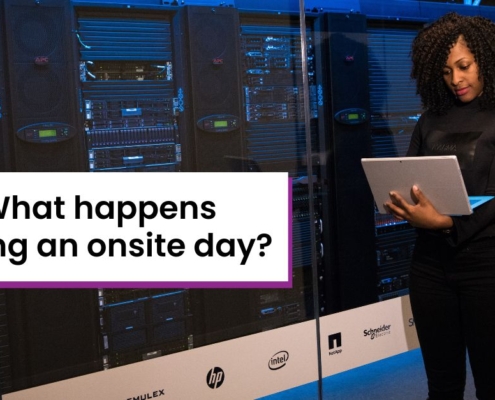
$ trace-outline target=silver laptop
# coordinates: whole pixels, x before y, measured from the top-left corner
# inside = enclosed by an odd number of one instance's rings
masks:
[[[410,193],[413,185],[417,185],[440,213],[450,215],[467,215],[472,214],[474,208],[492,199],[494,196],[478,196],[468,197],[465,186],[456,156],[425,156],[421,157],[364,158],[361,161],[379,212],[387,214],[383,204],[390,200],[389,193],[393,191],[397,192],[413,205]]]

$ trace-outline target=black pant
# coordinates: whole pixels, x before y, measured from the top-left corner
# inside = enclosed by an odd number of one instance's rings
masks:
[[[416,246],[410,276],[410,299],[428,380],[429,400],[463,400],[466,374],[466,348],[468,353],[476,388],[477,398],[481,400],[495,400],[495,238],[489,238],[456,250],[438,241],[419,240]]]

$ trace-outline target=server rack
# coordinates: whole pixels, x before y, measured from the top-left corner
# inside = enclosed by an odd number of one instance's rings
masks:
[[[416,94],[415,84],[409,76],[411,64],[409,55],[413,38],[415,37],[421,25],[417,23],[387,24],[369,21],[368,26],[368,37],[370,112],[370,122],[373,157],[384,157],[405,156],[414,127],[421,113],[420,99]],[[378,277],[378,300],[384,300],[409,293],[409,266],[416,236],[415,229],[406,222],[398,220],[389,215],[378,214],[375,210],[375,230]]]
[[[73,53],[74,49],[72,38],[72,9],[69,3],[63,0],[50,0],[40,3],[23,0],[15,1],[6,0],[2,2],[4,21],[5,48],[1,50],[6,52],[5,62],[7,66],[5,76],[7,89],[10,99],[8,106],[9,127],[4,134],[7,151],[13,150],[15,159],[14,170],[21,172],[76,172],[84,170],[82,156],[84,145],[80,129],[81,122],[77,113],[76,76]],[[1,120],[2,130],[6,127]]]
[[[0,172],[8,171],[12,171],[14,167],[14,163],[13,154],[14,150],[9,128],[9,118],[10,112],[7,100],[9,96],[8,95],[6,77],[6,68],[5,35],[3,31],[0,31],[0,140],[0,155],[1,159],[0,164]],[[0,6],[0,20],[4,21],[4,10],[2,6]]]
[[[177,89],[174,65],[172,21],[174,14],[171,10],[154,12],[144,10],[128,12],[113,9],[95,8],[76,8],[77,39],[79,51],[80,110],[83,115],[87,152],[87,167],[90,172],[173,172],[181,170],[182,150],[179,129],[179,115],[182,110],[183,100]],[[192,328],[189,292],[185,290],[100,289],[97,294],[98,298],[100,356],[103,368],[107,369],[188,349],[192,346]]]
[[[196,172],[220,172],[237,171],[239,162],[243,159],[242,143],[244,132],[242,120],[239,54],[239,14],[237,9],[230,7],[185,6],[180,8],[173,21],[176,45],[174,50],[177,66],[177,85],[183,96],[183,112],[180,116],[182,137],[184,146],[184,170]]]
[[[318,34],[316,78],[322,95],[318,105],[321,110],[317,123],[320,134],[323,185],[323,215],[324,273],[321,278],[326,299],[321,311],[326,314],[366,305],[377,301],[376,284],[376,257],[375,253],[373,200],[361,164],[361,158],[371,156],[371,142],[369,132],[368,64],[366,34],[366,16],[356,13],[324,13],[316,19],[315,30]]]
[[[86,137],[88,170],[92,172],[113,171],[180,171],[181,155],[181,146],[179,138],[177,118],[179,111],[179,99],[175,91],[172,52],[171,18],[169,14],[110,13],[80,10],[77,14],[77,37],[79,45],[79,73],[81,89],[81,99]]]
[[[183,164],[186,170],[201,171],[288,171],[295,181],[294,190],[294,290],[189,290],[194,324],[194,346],[200,346],[306,320],[314,314],[311,287],[311,241],[309,224],[313,223],[308,211],[308,186],[303,157],[305,153],[300,45],[300,33],[295,18],[287,15],[253,15],[230,8],[183,7],[174,18],[174,31],[179,43],[177,47],[179,64],[183,66],[178,86],[183,89],[184,113],[179,116],[184,130]]]
[[[107,289],[99,289],[98,294],[98,303],[100,319],[101,347],[100,355],[103,369],[108,369],[185,350],[193,346],[192,327],[189,292],[185,290]]]
[[[4,289],[0,291],[0,393],[7,393],[13,390],[11,359],[11,349],[9,337],[9,329],[6,302],[6,290]]]
[[[98,308],[95,290],[77,289],[60,289],[56,290],[36,289],[7,289],[0,292],[0,375],[2,379],[0,383],[1,393],[7,393],[99,371],[102,369],[98,336]]]
[[[306,156],[308,151],[305,134],[305,105],[310,109],[312,148],[318,148],[318,138],[316,120],[318,116],[313,35],[311,24],[307,30],[308,81],[310,90],[309,105],[305,104],[303,87],[301,37],[298,18],[290,15],[279,17],[274,15],[244,14],[241,18],[240,34],[241,46],[243,104],[245,121],[245,152],[248,165],[260,171],[287,171],[293,179],[293,213],[292,217],[293,249],[293,288],[286,290],[258,290],[253,292],[252,301],[255,319],[259,322],[259,330],[271,329],[309,319],[314,317],[312,269],[312,251],[318,251],[317,263],[321,265],[322,250],[321,237],[321,184],[315,167],[315,175],[308,178]],[[311,224],[317,224],[316,236],[312,238]],[[310,213],[309,202],[313,203],[313,214]],[[313,197],[309,198],[311,184]]]

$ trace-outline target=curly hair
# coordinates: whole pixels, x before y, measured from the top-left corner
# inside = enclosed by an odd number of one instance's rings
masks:
[[[413,41],[411,55],[413,64],[411,73],[411,77],[416,80],[417,94],[419,94],[424,108],[438,114],[443,114],[454,105],[455,96],[448,90],[443,79],[443,69],[446,63],[450,50],[456,43],[460,35],[463,36],[468,47],[473,54],[479,69],[479,79],[483,79],[483,94],[480,98],[480,105],[481,109],[495,108],[495,24],[489,19],[478,16],[464,16],[451,12],[421,30]]]

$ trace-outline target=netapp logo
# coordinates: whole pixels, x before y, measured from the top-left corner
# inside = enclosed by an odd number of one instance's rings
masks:
[[[391,330],[390,332],[391,325],[385,325],[385,324],[375,329],[364,330],[364,336],[370,336],[371,341],[377,337],[378,337],[390,334]]]
[[[341,332],[338,333],[329,335],[328,338],[329,351],[329,355],[333,355],[342,353],[342,349],[338,349],[342,346],[342,336]],[[334,348],[338,347],[337,348],[337,349]]]
[[[215,389],[220,387],[223,384],[225,377],[224,371],[219,367],[214,367],[208,372],[206,380],[208,385],[211,389]]]
[[[289,353],[286,351],[280,351],[272,356],[268,362],[268,366],[270,370],[278,370],[282,368],[286,365],[289,358]]]
[[[166,394],[164,389],[160,389],[162,390],[158,390],[151,393],[147,393],[143,395],[139,395],[134,397],[127,398],[126,400],[146,400],[156,398]]]

